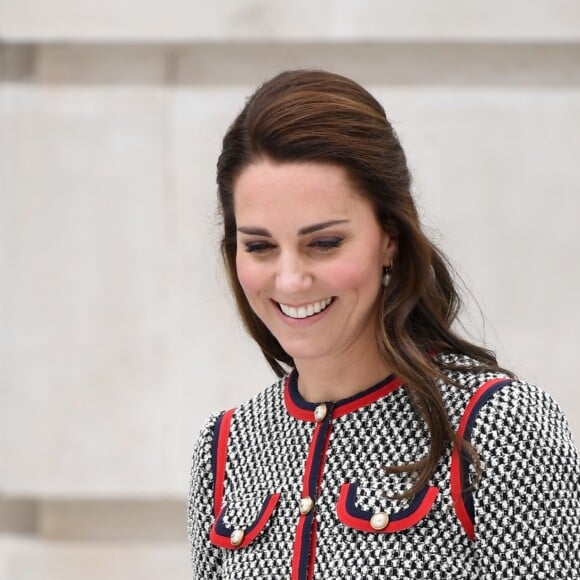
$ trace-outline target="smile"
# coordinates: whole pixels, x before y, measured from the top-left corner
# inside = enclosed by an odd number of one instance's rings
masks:
[[[281,311],[287,316],[294,319],[303,319],[318,314],[327,308],[331,303],[333,299],[331,297],[326,299],[298,307],[291,306],[280,303],[278,305]]]

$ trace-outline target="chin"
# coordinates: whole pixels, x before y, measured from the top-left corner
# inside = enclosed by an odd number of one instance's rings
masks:
[[[298,345],[295,343],[286,343],[280,342],[281,345],[285,352],[296,361],[299,360],[311,360],[322,359],[330,354],[330,350],[319,345],[307,344],[302,344]]]

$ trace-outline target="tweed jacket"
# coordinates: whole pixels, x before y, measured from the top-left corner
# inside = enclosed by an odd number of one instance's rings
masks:
[[[453,428],[477,449],[483,471],[476,487],[470,486],[474,470],[467,457],[450,448],[445,451],[428,485],[408,500],[394,497],[412,487],[412,476],[384,469],[414,462],[429,453],[429,433],[400,381],[393,375],[356,396],[334,403],[311,404],[300,397],[294,372],[238,408],[211,417],[202,430],[194,451],[189,507],[189,524],[194,580],[278,579],[282,580],[373,579],[541,579],[580,579],[580,459],[565,418],[551,397],[535,386],[495,373],[469,371],[469,358],[444,354],[442,361],[461,367],[447,373],[456,384],[438,384]]]

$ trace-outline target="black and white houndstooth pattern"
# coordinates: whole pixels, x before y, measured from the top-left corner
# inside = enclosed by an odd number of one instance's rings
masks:
[[[410,403],[404,387],[372,403],[333,420],[320,491],[316,503],[317,537],[313,579],[478,579],[580,579],[580,459],[564,417],[552,399],[538,388],[516,380],[496,392],[477,414],[471,439],[483,463],[483,476],[474,494],[476,540],[470,541],[457,518],[450,493],[450,449],[442,458],[430,484],[440,489],[432,509],[413,527],[399,532],[380,534],[357,531],[338,521],[336,504],[342,483],[358,482],[357,508],[396,514],[409,506],[410,500],[393,500],[392,496],[411,487],[409,475],[385,473],[383,466],[413,462],[427,453],[429,444],[428,431]],[[293,417],[285,408],[282,380],[235,410],[229,438],[224,499],[227,509],[224,520],[227,526],[245,528],[255,519],[265,498],[278,491],[281,495],[277,507],[257,538],[249,545],[233,551],[215,547],[209,542],[209,530],[213,523],[213,479],[211,457],[213,431],[218,415],[211,417],[202,430],[194,452],[189,510],[189,531],[195,580],[290,579],[304,466],[316,424]],[[498,374],[450,371],[449,375],[465,389],[441,383],[440,388],[453,426],[457,428],[469,400],[478,387]],[[467,359],[447,355],[445,361],[469,364]]]

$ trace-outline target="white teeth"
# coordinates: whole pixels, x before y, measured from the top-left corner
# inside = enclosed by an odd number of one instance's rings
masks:
[[[303,306],[297,308],[279,303],[280,308],[285,315],[297,319],[302,319],[317,314],[323,310],[332,302],[332,298],[329,298]]]

